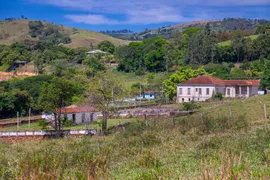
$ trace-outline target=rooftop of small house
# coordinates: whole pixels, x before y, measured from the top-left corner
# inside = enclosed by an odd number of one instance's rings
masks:
[[[157,93],[153,90],[148,90],[150,91],[144,91],[144,94],[155,94]]]
[[[85,53],[88,54],[101,54],[99,53],[103,54],[107,53],[101,50],[92,50]]]
[[[92,107],[88,106],[80,106],[76,105],[73,105],[69,106],[59,109],[56,110],[57,114],[58,112],[59,114],[61,109],[61,114],[66,114],[79,113],[92,112],[96,112],[96,109]]]

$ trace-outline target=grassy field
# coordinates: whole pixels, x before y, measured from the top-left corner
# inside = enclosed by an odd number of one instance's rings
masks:
[[[70,137],[37,142],[28,142],[13,144],[0,143],[0,179],[270,179],[270,125],[263,123],[251,123],[261,120],[261,101],[269,106],[270,96],[268,95],[248,99],[244,102],[239,100],[225,104],[218,104],[210,110],[206,107],[202,107],[201,111],[205,111],[205,115],[201,117],[196,114],[188,117],[175,118],[175,127],[172,127],[172,119],[156,119],[156,121],[149,120],[149,125],[147,129],[143,121],[135,121],[131,125],[127,126],[125,132],[112,132],[107,136],[75,138]],[[235,112],[233,119],[230,119],[227,112],[230,105]],[[241,115],[246,112],[246,116]]]
[[[118,46],[118,45],[127,44],[130,42],[128,41],[118,39],[96,32],[86,30],[76,29],[76,32],[71,28],[59,25],[60,31],[61,31],[70,36],[72,40],[72,43],[64,45],[71,48],[84,47],[88,47],[92,42],[92,45],[96,45],[102,41],[107,40],[111,41],[114,44]],[[35,38],[31,38],[29,35],[29,29],[28,24],[29,20],[18,20],[14,21],[8,22],[1,21],[0,24],[0,44],[4,44],[9,45],[13,43],[23,41],[27,39],[27,40],[31,40],[36,41],[39,39]]]
[[[114,69],[112,69],[113,74],[114,74],[122,81],[124,85],[127,89],[131,87],[133,85],[131,84],[142,83],[142,85],[147,85],[147,80],[148,74],[142,75],[144,76],[138,76],[134,74],[136,73],[129,73],[121,72],[117,71],[114,67]],[[172,73],[159,72],[160,73],[153,73],[154,77],[153,83],[159,83],[161,87],[163,81],[168,78]]]
[[[264,96],[251,97],[249,98],[244,100],[240,99],[233,99],[231,103],[226,103],[223,105],[217,105],[213,107],[209,108],[202,108],[202,111],[207,114],[210,114],[217,117],[228,116],[229,116],[229,108],[231,107],[234,116],[236,117],[241,116],[245,116],[246,120],[250,122],[263,121],[264,119],[264,104],[268,105],[267,106],[267,116],[270,117],[270,95],[266,95]]]
[[[233,41],[229,40],[227,41],[226,41],[218,43],[219,46],[230,46],[232,42]],[[252,35],[247,37],[251,38],[251,40],[254,40],[258,38],[260,36],[258,35]]]

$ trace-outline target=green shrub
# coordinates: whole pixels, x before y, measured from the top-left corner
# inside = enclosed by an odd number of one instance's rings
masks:
[[[64,118],[63,122],[63,126],[66,127],[71,127],[75,125],[72,120],[71,120]]]
[[[221,100],[223,99],[223,96],[221,92],[217,92],[214,97],[215,98]]]
[[[47,123],[45,120],[39,120],[38,123],[38,127],[39,125],[42,129],[46,129]]]
[[[136,76],[142,76],[146,73],[142,70],[136,70],[135,73]]]
[[[234,64],[233,63],[229,63],[228,67],[230,68],[234,68]]]
[[[184,111],[188,111],[196,109],[199,109],[201,107],[193,102],[185,102],[184,101],[182,110]]]

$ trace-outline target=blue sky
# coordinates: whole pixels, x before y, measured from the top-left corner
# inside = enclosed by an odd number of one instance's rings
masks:
[[[199,20],[205,20],[222,19],[228,17],[236,17],[258,19],[270,19],[270,0],[0,0],[0,19],[3,19],[7,17],[13,17],[17,18],[23,15],[30,19],[43,20],[57,24],[62,24],[67,26],[92,30],[98,31],[103,30],[114,30],[127,28],[136,31],[140,31],[146,28],[150,29],[168,25],[189,22]]]

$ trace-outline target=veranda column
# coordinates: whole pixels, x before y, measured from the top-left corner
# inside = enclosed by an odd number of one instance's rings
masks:
[[[241,97],[242,96],[241,87],[240,85],[239,87],[239,96]]]
[[[247,86],[247,97],[249,97],[249,86]]]

